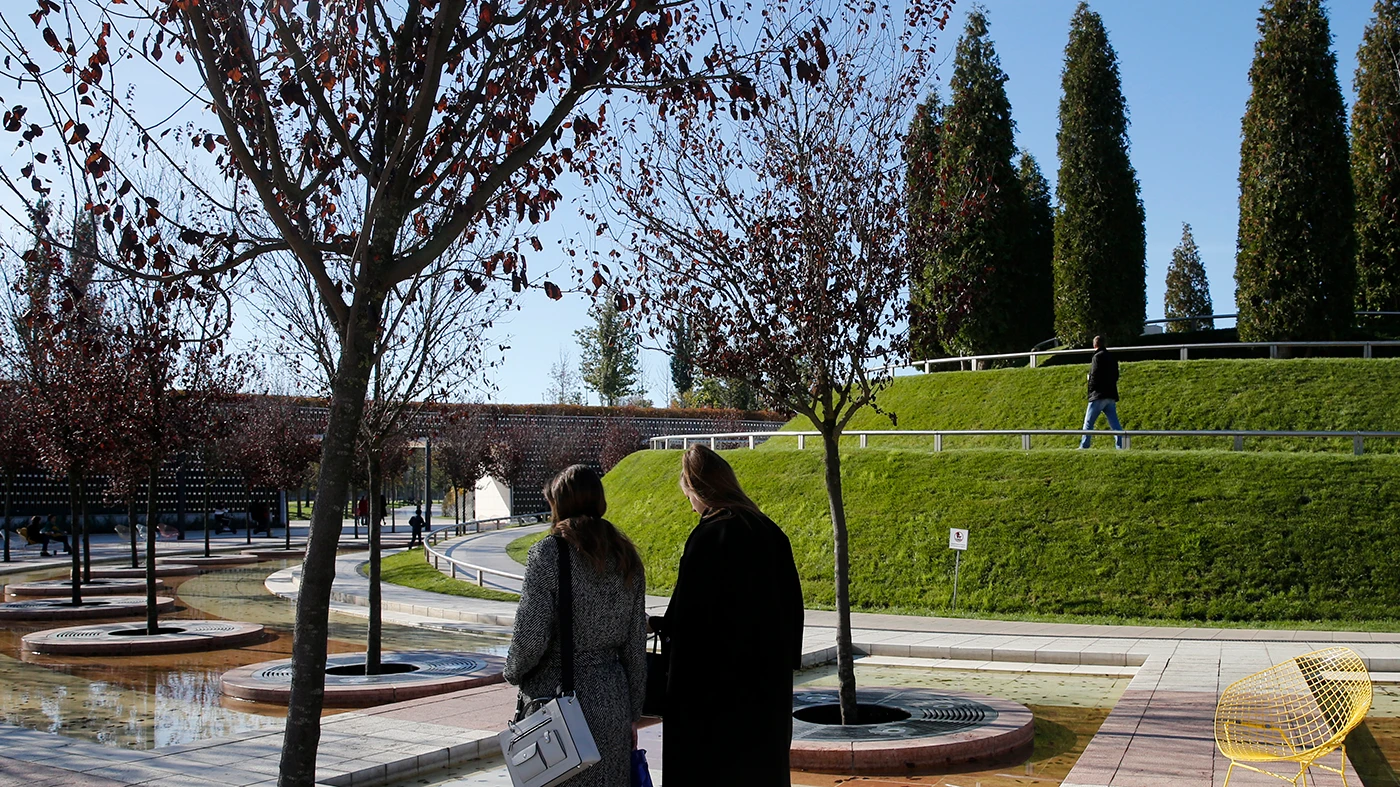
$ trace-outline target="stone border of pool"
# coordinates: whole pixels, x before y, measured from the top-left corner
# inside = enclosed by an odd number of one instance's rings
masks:
[[[406,666],[409,670],[377,675],[336,674],[335,670],[364,665],[364,653],[343,653],[328,656],[324,693],[326,706],[344,708],[365,707],[433,696],[503,682],[504,659],[498,656],[476,653],[457,653],[430,651],[384,651],[380,662],[387,667]],[[291,659],[282,659],[248,665],[225,672],[221,681],[223,694],[237,699],[276,704],[287,704],[291,689]]]
[[[68,599],[50,598],[35,598],[18,601],[0,603],[0,621],[65,621],[134,616],[144,614],[146,607],[146,597],[128,595],[124,596],[103,596],[85,600],[81,606],[75,608]],[[175,608],[175,600],[170,597],[157,597],[157,611],[169,611]]]
[[[201,572],[201,567],[187,562],[179,563],[164,563],[158,558],[155,570],[155,577],[180,576],[193,575]],[[144,578],[146,574],[146,568],[142,566],[137,568],[92,568],[91,575],[95,578],[111,579]]]
[[[27,583],[9,584],[4,587],[7,595],[21,599],[35,597],[61,597],[72,596],[72,579],[55,579]],[[128,595],[145,589],[145,581],[133,578],[117,579],[95,579],[80,583],[81,593],[86,596]],[[164,584],[159,578],[155,583],[158,590],[164,589]]]
[[[92,656],[149,655],[192,652],[237,647],[262,640],[265,636],[265,626],[253,623],[219,620],[192,620],[177,619],[161,622],[161,633],[153,636],[144,635],[146,625],[144,621],[87,625],[45,630],[31,633],[21,638],[24,651],[49,655]]]
[[[894,687],[857,689],[857,703],[899,709],[911,714],[910,721],[849,727],[834,725],[821,730],[826,739],[800,737],[803,731],[817,726],[796,721],[790,755],[791,767],[797,770],[858,775],[899,775],[936,768],[995,763],[1019,754],[1029,754],[1034,738],[1034,717],[1027,707],[1004,699],[964,692]],[[926,705],[948,699],[980,706],[990,711],[988,718],[966,728],[939,734],[920,734],[920,716],[928,716]],[[802,695],[835,695],[835,690],[797,688],[794,694],[794,705],[802,705],[807,699]]]

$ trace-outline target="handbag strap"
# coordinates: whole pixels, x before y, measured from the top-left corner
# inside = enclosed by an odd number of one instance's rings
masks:
[[[551,536],[556,540],[558,559],[557,617],[561,656],[561,694],[567,695],[573,693],[574,666],[574,652],[571,565],[568,542],[558,534]]]

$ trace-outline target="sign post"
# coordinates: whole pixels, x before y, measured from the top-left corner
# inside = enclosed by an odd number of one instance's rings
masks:
[[[952,600],[952,608],[955,613],[957,606],[957,599],[960,565],[960,558],[962,551],[967,551],[968,541],[968,529],[951,528],[949,539],[949,548],[955,551],[955,579]]]

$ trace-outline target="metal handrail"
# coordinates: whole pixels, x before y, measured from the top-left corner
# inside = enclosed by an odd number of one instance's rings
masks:
[[[1363,358],[1373,358],[1372,349],[1376,347],[1400,347],[1400,340],[1376,340],[1372,341],[1354,340],[1339,341],[1259,342],[1226,342],[1124,346],[1111,348],[1120,352],[1178,351],[1180,360],[1189,360],[1189,352],[1194,349],[1269,349],[1270,358],[1277,358],[1279,348],[1309,347],[1355,347],[1361,349]],[[1062,355],[1087,355],[1096,352],[1091,348],[1078,348],[1010,353],[957,356],[920,360],[874,367],[869,372],[891,372],[902,369],[914,368],[929,373],[934,365],[971,364],[973,370],[977,370],[985,361],[1027,359],[1031,368],[1036,368],[1040,358]]]
[[[489,574],[523,582],[524,576],[461,561],[433,548],[438,543],[448,537],[459,537],[471,534],[542,522],[550,517],[550,511],[528,514],[472,520],[431,530],[424,538],[425,561],[432,562],[437,570],[441,571],[441,561],[448,561],[452,578],[456,578],[458,568],[469,574],[475,571],[477,584],[484,587],[484,576]]]
[[[1125,448],[1130,447],[1132,438],[1140,436],[1193,437],[1218,437],[1233,438],[1232,450],[1241,451],[1245,437],[1340,439],[1352,439],[1354,455],[1363,455],[1365,439],[1400,439],[1400,431],[1283,431],[1261,430],[1120,430],[1046,429],[990,429],[986,430],[850,430],[842,433],[842,438],[857,437],[861,448],[867,448],[870,436],[933,436],[935,452],[943,451],[942,441],[945,436],[975,436],[990,435],[1021,436],[1022,450],[1031,450],[1031,436],[1081,436],[1085,435],[1123,437]],[[796,437],[798,450],[804,450],[807,437],[821,437],[817,431],[779,431],[775,432],[744,432],[658,436],[650,439],[650,447],[655,450],[669,450],[673,441],[679,441],[682,451],[693,442],[707,442],[710,448],[721,447],[720,443],[740,443],[740,447],[755,448],[759,438]]]

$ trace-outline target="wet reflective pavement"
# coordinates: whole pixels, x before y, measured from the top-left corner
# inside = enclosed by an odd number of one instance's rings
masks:
[[[51,624],[13,622],[0,631],[0,722],[128,749],[152,749],[258,730],[281,729],[286,707],[229,699],[220,695],[219,678],[230,668],[290,656],[294,610],[292,603],[269,593],[262,583],[267,575],[294,563],[277,561],[166,580],[177,587],[178,611],[161,619],[223,618],[268,625],[268,636],[261,642],[235,649],[163,656],[103,657],[44,656],[21,652],[20,640],[25,633],[55,627]],[[385,624],[384,649],[466,650],[504,654],[505,640]],[[362,652],[368,627],[362,619],[331,614],[329,652]],[[51,570],[6,578],[17,583],[54,575]],[[330,707],[325,714],[344,712]]]

